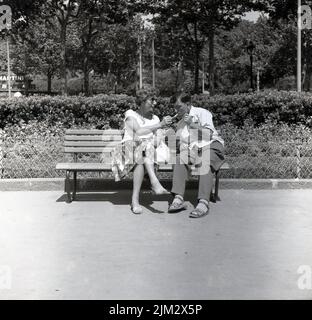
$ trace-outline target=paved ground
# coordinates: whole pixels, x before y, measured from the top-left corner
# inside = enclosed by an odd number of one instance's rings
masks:
[[[213,299],[217,298],[226,299],[312,299],[312,290],[299,290],[297,284],[299,276],[297,270],[300,265],[312,265],[312,190],[221,190],[222,202],[212,206],[212,213],[204,219],[190,220],[186,212],[176,215],[163,214],[167,207],[166,198],[152,199],[150,195],[144,195],[145,213],[140,216],[132,215],[129,210],[129,192],[110,193],[80,197],[80,201],[67,205],[59,192],[0,192],[0,299],[7,299]],[[7,288],[11,275],[11,289]]]

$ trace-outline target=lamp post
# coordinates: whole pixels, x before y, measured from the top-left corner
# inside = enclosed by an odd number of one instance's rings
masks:
[[[156,88],[156,84],[155,69],[155,39],[154,34],[153,32],[152,39],[152,86],[154,90]]]
[[[300,93],[302,90],[302,78],[301,80],[302,74],[302,37],[301,30],[302,26],[301,11],[301,0],[298,0],[298,26],[297,45],[297,91]]]
[[[8,73],[7,77],[8,85],[8,90],[9,98],[11,98],[11,80],[10,59],[10,52],[9,39],[9,35],[8,31],[12,28],[12,11],[10,6],[6,5],[0,5],[0,31],[5,30],[7,30],[7,37],[6,41],[7,53],[7,69]],[[4,2],[2,1],[4,0],[0,0],[0,3]]]
[[[142,58],[142,42],[140,38],[139,43],[139,89],[141,90],[143,87],[143,75]]]
[[[139,28],[138,37],[139,63],[138,69],[139,77],[139,89],[141,90],[143,87],[143,56],[143,50],[144,32],[144,24],[140,15],[139,17]]]
[[[204,95],[205,91],[205,62],[203,59],[202,66],[202,92]]]
[[[249,54],[250,58],[250,86],[252,90],[254,90],[253,73],[253,53],[256,47],[252,41],[249,41],[248,45],[247,46],[247,53]]]

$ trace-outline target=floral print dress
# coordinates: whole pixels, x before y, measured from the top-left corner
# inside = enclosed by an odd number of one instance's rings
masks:
[[[137,164],[143,164],[144,158],[145,156],[155,162],[155,156],[154,135],[152,132],[143,136],[138,137],[133,135],[132,131],[127,127],[126,122],[125,125],[125,131],[123,139],[116,147],[113,151],[112,156],[112,171],[114,175],[115,181],[119,181],[127,177]],[[132,110],[128,110],[125,114],[124,122],[130,117],[135,118],[139,124],[141,128],[144,127],[154,125],[160,122],[159,118],[154,114],[152,119],[148,119],[144,118],[136,112]]]

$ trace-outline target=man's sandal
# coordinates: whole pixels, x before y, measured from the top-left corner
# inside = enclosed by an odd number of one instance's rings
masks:
[[[196,208],[190,213],[189,217],[192,218],[202,218],[208,215],[209,213],[209,204],[205,201],[201,201],[200,199],[199,203],[201,203],[205,205],[206,206],[206,210],[204,211],[198,208]]]
[[[176,196],[171,205],[169,206],[168,213],[176,213],[187,208],[186,204],[181,196]]]

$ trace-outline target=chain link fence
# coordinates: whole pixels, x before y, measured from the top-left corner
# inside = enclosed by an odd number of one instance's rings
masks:
[[[226,141],[226,160],[231,169],[222,172],[222,178],[229,178],[264,179],[264,178],[279,179],[303,179],[312,178],[312,145],[308,142],[298,141],[282,142],[273,140],[264,142],[255,139],[243,141],[238,141],[234,140]],[[55,167],[58,162],[73,161],[72,158],[64,155],[62,142],[60,138],[48,142],[43,142],[40,138],[11,143],[7,143],[0,133],[0,179],[33,178],[51,178],[64,177],[64,172],[56,171]],[[84,155],[81,161],[90,161],[90,156]],[[87,173],[84,175],[94,176],[94,173]],[[94,158],[91,161],[98,161],[98,159]]]

